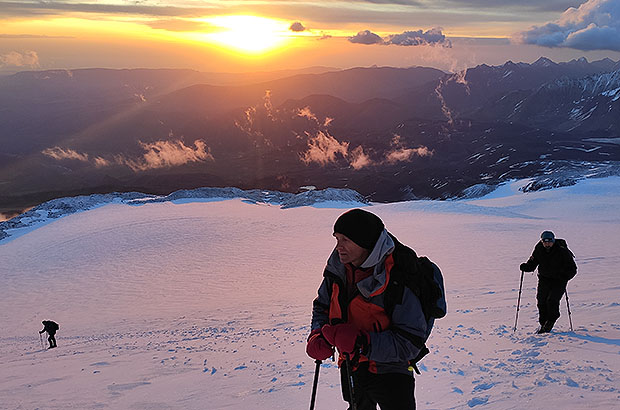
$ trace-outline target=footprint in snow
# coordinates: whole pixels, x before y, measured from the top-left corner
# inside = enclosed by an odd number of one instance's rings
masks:
[[[471,408],[475,407],[475,406],[487,404],[489,397],[490,396],[487,396],[483,397],[475,397],[468,401],[467,405]]]
[[[476,385],[473,390],[474,392],[479,391],[484,391],[488,390],[492,388],[497,384],[495,383],[481,383],[477,385]]]

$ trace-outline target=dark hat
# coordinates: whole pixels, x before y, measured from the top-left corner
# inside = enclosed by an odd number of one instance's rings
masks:
[[[381,219],[372,213],[359,209],[353,209],[341,215],[334,224],[334,233],[339,233],[345,235],[355,243],[361,247],[369,250],[373,249],[381,233],[384,229],[384,225]]]
[[[553,242],[555,241],[555,237],[553,232],[549,231],[545,231],[541,233],[541,238],[543,242]]]

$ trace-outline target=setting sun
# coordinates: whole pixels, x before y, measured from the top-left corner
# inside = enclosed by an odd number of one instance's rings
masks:
[[[208,40],[225,47],[251,54],[257,54],[272,50],[282,46],[289,41],[288,25],[284,22],[263,17],[234,15],[236,16],[218,16],[204,20],[214,27],[214,31],[204,35]]]

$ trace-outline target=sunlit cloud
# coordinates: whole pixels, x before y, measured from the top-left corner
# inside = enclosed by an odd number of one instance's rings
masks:
[[[433,152],[426,147],[425,146],[417,148],[402,148],[389,152],[386,156],[386,161],[391,164],[399,162],[407,162],[411,161],[414,157],[419,156],[419,157],[432,156]]]
[[[171,18],[169,19],[159,19],[147,21],[145,24],[155,29],[180,32],[188,32],[211,31],[214,29],[210,24],[200,21],[186,19],[176,18]]]
[[[77,151],[70,149],[65,149],[56,146],[56,147],[49,148],[42,151],[43,154],[54,159],[59,160],[63,160],[67,159],[72,160],[76,160],[84,162],[88,162],[89,158],[88,154],[84,153],[78,153]]]
[[[160,168],[166,168],[183,165],[192,162],[203,162],[209,160],[213,161],[215,159],[203,140],[196,140],[193,147],[187,146],[181,141],[158,141],[150,143],[144,143],[140,142],[141,147],[146,151],[141,160],[133,162],[132,165],[126,164],[135,170],[142,170]]]
[[[67,39],[74,38],[76,37],[68,36],[52,36],[48,35],[30,34],[0,34],[0,38],[5,39]]]
[[[95,167],[100,168],[107,167],[112,165],[112,162],[103,158],[99,156],[97,158],[96,156],[93,160]]]
[[[620,51],[620,2],[616,0],[589,0],[576,8],[570,8],[564,12],[558,20],[541,26],[535,26],[528,30],[515,35],[514,40],[519,43],[532,44],[549,47],[567,47],[586,51],[595,50],[609,50]]]
[[[350,152],[350,166],[356,170],[373,165],[373,162],[370,158],[364,151],[363,146],[358,146]]]
[[[385,157],[385,161],[389,164],[393,164],[399,162],[407,162],[411,161],[415,157],[425,157],[433,155],[433,151],[424,146],[422,146],[415,148],[404,147],[402,141],[401,135],[395,134],[391,142],[392,150],[387,153]]]
[[[235,119],[234,123],[237,128],[252,137],[255,138],[254,143],[256,146],[261,145],[272,145],[272,141],[263,134],[264,119],[266,119],[273,123],[279,121],[278,116],[279,110],[275,109],[271,100],[271,90],[266,90],[262,100],[262,104],[249,107],[244,111],[244,116],[239,119]]]
[[[316,136],[309,138],[307,150],[301,154],[301,160],[307,165],[313,162],[323,166],[331,163],[335,163],[339,156],[349,164],[353,169],[357,170],[374,164],[371,159],[365,152],[362,146],[358,146],[350,151],[348,142],[340,142],[326,130],[317,132]],[[333,118],[327,117],[321,122],[311,110],[309,106],[297,110],[297,116],[303,117],[315,122],[317,126],[327,128],[333,120]],[[311,133],[306,132],[307,137]]]
[[[318,125],[319,121],[315,114],[311,111],[310,107],[306,106],[306,107],[298,109],[297,112],[297,116],[306,118],[317,123]]]
[[[325,165],[336,162],[337,156],[339,154],[346,159],[348,153],[349,143],[347,142],[340,142],[326,132],[319,131],[316,136],[308,140],[308,149],[301,154],[301,159],[304,163],[308,164],[315,162],[321,165]]]
[[[451,42],[444,35],[441,28],[432,28],[426,31],[421,30],[413,31],[406,31],[400,34],[392,34],[383,38],[369,30],[360,31],[354,36],[347,39],[352,43],[370,45],[388,45],[411,46],[434,45],[440,45],[448,48],[452,46]]]
[[[117,165],[126,166],[130,168],[134,171],[144,171],[149,169],[166,168],[182,165],[193,162],[215,161],[210,149],[203,140],[195,140],[193,146],[187,146],[180,140],[171,141],[163,140],[147,143],[139,142],[140,146],[146,152],[138,158],[131,158],[124,154],[117,154],[108,159],[101,156],[96,156],[91,159],[87,153],[80,153],[74,150],[57,147],[49,148],[42,151],[43,154],[57,160],[78,160],[84,162],[89,162],[97,168],[102,168]]]
[[[37,53],[34,51],[26,51],[21,53],[16,51],[12,51],[5,54],[0,54],[0,67],[16,67],[39,68],[40,66],[39,59]]]

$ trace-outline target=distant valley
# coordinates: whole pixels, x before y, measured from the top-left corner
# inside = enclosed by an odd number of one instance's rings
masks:
[[[87,70],[24,72],[0,78],[0,213],[10,215],[52,198],[82,194],[135,191],[164,195],[179,189],[228,186],[298,192],[303,186],[351,188],[373,201],[396,201],[423,198],[444,199],[478,195],[502,182],[514,178],[532,178],[531,190],[571,184],[577,178],[618,173],[620,157],[620,63],[608,59],[591,62],[582,59],[561,63],[542,58],[532,64],[508,62],[500,66],[477,66],[455,74],[424,67],[398,68],[376,67],[341,70],[317,67],[305,71],[238,75],[210,74],[187,70]]]

